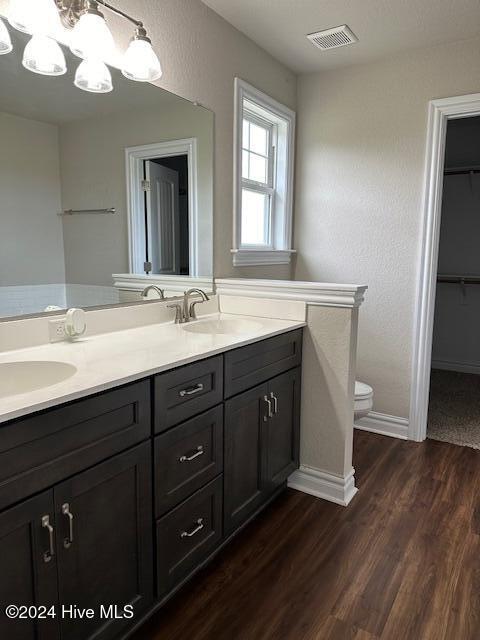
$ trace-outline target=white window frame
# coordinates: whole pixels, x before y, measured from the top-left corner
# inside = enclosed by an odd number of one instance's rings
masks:
[[[296,116],[295,112],[239,78],[235,78],[234,141],[234,191],[233,214],[233,246],[232,250],[234,266],[247,266],[289,264],[293,253],[292,244],[293,198],[295,123]],[[267,187],[242,178],[242,154],[243,120],[246,112],[247,119],[254,118],[262,119],[262,110],[269,113],[263,120],[272,124],[272,141],[276,151],[275,156],[274,171],[268,184],[271,192],[270,239],[269,245],[241,245],[242,206],[242,188],[266,192]],[[282,150],[282,161],[277,161]],[[245,101],[249,101],[250,105],[245,106]]]

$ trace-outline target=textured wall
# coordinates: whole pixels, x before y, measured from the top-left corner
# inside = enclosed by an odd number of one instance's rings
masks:
[[[291,108],[296,107],[296,79],[294,74],[198,0],[115,0],[115,5],[145,22],[162,62],[164,75],[158,84],[164,88],[190,100],[196,101],[213,110],[215,115],[214,271],[216,276],[234,275],[248,277],[290,277],[290,270],[288,266],[233,268],[230,251],[232,244],[233,150],[233,77],[238,76],[251,83]],[[109,22],[120,46],[126,47],[132,34],[131,24],[109,15]],[[5,12],[8,0],[0,0],[0,12]]]
[[[64,282],[65,276],[61,218],[57,214],[61,211],[58,142],[58,130],[55,126],[0,112],[0,136],[2,152],[0,158],[0,286],[59,283]]]
[[[408,418],[409,410],[413,324],[419,266],[424,166],[428,100],[480,91],[480,40],[470,40],[410,52],[371,64],[354,66],[326,73],[302,76],[299,80],[295,244],[299,252],[295,279],[361,283],[369,284],[368,294],[360,312],[358,364],[357,375],[375,388],[375,410]]]

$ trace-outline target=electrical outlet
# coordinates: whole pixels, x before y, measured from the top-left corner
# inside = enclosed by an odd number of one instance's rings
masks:
[[[51,343],[58,342],[62,341],[66,339],[65,326],[65,318],[50,320],[49,323],[49,339]]]

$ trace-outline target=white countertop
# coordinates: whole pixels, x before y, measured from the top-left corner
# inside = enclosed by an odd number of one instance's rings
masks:
[[[281,320],[248,316],[235,316],[227,314],[214,314],[200,318],[198,323],[225,317],[252,320],[257,324],[248,332],[240,335],[226,334],[204,334],[185,331],[184,326],[171,323],[153,324],[116,332],[86,337],[75,342],[62,342],[0,353],[0,363],[30,361],[57,361],[69,363],[76,367],[77,371],[73,376],[59,383],[26,393],[0,397],[0,423],[133,381],[233,349],[304,326],[305,322]]]

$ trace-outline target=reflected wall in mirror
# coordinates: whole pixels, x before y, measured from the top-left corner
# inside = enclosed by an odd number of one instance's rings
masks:
[[[73,76],[79,61],[65,48],[69,74],[59,77],[46,77],[33,74],[22,67],[21,59],[27,36],[11,31],[14,52],[0,57],[0,138],[3,142],[0,163],[0,318],[43,312],[48,308],[84,307],[115,304],[140,295],[114,286],[113,274],[140,275],[138,289],[149,283],[147,275],[212,277],[213,116],[211,112],[152,85],[129,81],[113,68],[114,90],[111,94],[90,94],[73,87]]]

